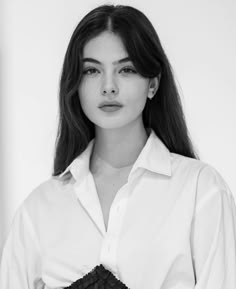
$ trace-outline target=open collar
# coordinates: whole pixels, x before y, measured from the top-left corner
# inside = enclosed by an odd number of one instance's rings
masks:
[[[134,164],[130,173],[130,176],[138,167],[143,168],[156,173],[161,174],[168,176],[171,176],[171,156],[169,150],[151,128],[150,134],[143,148]],[[83,180],[89,173],[89,164],[94,144],[94,138],[89,143],[86,149],[76,158],[72,162],[65,170],[64,172],[59,175],[59,177],[62,177],[69,172],[70,172],[77,182]]]
[[[136,168],[140,167],[156,173],[168,176],[171,176],[171,156],[169,150],[151,128],[151,132],[147,141],[145,145],[139,155],[131,171],[131,174]]]

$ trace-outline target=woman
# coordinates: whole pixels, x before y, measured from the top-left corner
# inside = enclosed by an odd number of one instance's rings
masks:
[[[128,6],[103,5],[96,8],[86,15],[77,26],[71,38],[65,57],[60,84],[60,120],[56,148],[53,177],[37,187],[24,202],[17,212],[3,252],[0,285],[1,289],[20,288],[64,288],[74,284],[74,288],[101,288],[97,287],[76,287],[75,282],[88,276],[96,266],[101,265],[130,289],[172,289],[176,288],[187,289],[236,289],[236,210],[233,196],[224,180],[214,168],[198,159],[189,138],[180,100],[169,63],[153,26],[142,12]]]

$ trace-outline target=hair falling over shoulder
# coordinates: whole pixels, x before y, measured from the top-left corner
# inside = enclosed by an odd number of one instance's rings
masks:
[[[59,92],[59,121],[56,141],[53,176],[56,176],[63,172],[70,163],[85,150],[89,142],[95,135],[94,125],[84,114],[79,100],[78,89],[82,75],[82,55],[85,44],[91,39],[97,36],[104,31],[110,31],[120,36],[131,60],[140,75],[150,78],[157,76],[161,77],[159,88],[151,101],[148,98],[143,113],[143,122],[145,127],[152,128],[156,134],[163,142],[171,152],[177,153],[192,158],[198,158],[193,148],[188,132],[180,98],[174,78],[171,66],[163,49],[157,33],[149,20],[142,12],[131,6],[115,5],[102,5],[89,12],[79,23],[72,34],[65,56],[61,74]]]

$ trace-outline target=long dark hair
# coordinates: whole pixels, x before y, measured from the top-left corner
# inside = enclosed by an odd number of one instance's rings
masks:
[[[53,176],[60,175],[71,162],[85,150],[90,140],[95,137],[95,130],[94,125],[86,116],[83,111],[79,100],[78,89],[82,75],[82,70],[83,66],[82,62],[83,48],[88,41],[105,31],[112,31],[121,38],[129,56],[139,74],[150,79],[161,74],[160,86],[152,100],[147,99],[143,114],[143,120],[144,126],[152,128],[156,134],[163,142],[171,152],[177,153],[192,158],[199,158],[194,151],[193,146],[189,137],[180,98],[173,75],[171,66],[162,47],[158,36],[153,26],[146,16],[140,11],[130,6],[116,5],[102,5],[89,12],[80,22],[75,29],[71,37],[65,56],[60,80],[59,103],[59,123],[56,142]]]

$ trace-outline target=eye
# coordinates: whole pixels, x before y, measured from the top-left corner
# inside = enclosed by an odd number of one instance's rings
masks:
[[[94,68],[87,68],[89,69],[85,69],[83,72],[83,74],[88,75],[92,75],[97,74],[95,73],[99,71],[98,70]]]
[[[124,68],[120,71],[124,71],[126,73],[131,73],[136,74],[137,73],[135,69],[131,67],[126,67]]]

